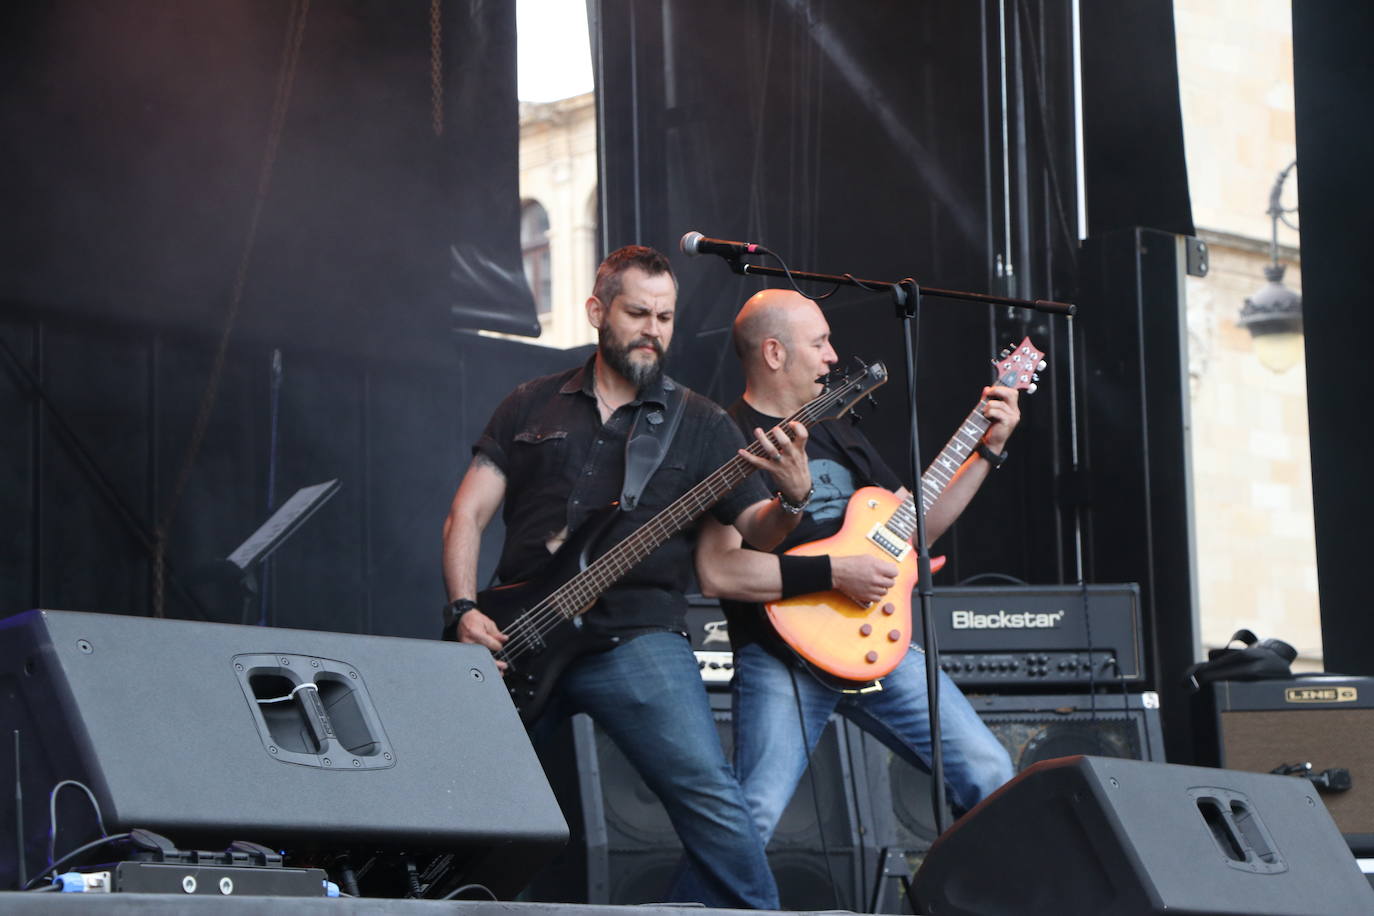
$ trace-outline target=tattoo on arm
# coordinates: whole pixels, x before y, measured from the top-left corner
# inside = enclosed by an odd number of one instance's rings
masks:
[[[477,452],[474,456],[472,463],[472,467],[487,467],[492,469],[496,473],[504,479],[505,475],[501,468],[488,456],[482,452]]]

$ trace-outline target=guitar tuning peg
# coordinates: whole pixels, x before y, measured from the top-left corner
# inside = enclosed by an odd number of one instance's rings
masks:
[[[878,405],[876,399],[872,393],[866,394],[866,400],[869,405],[876,409]]]
[[[1038,388],[1038,384],[1033,383],[1028,386],[1026,390],[1027,394],[1034,394]]]
[[[851,407],[851,410],[847,413],[852,423],[857,425],[862,419],[862,416],[855,411]]]
[[[1047,367],[1047,362],[1043,359],[1038,362],[1037,369],[1041,371],[1045,370]]]
[[[999,356],[1000,359],[1005,359],[1009,356],[1011,352],[1009,348],[1005,348],[1000,351]]]
[[[1038,381],[1040,377],[1038,373],[1033,373],[1032,376],[1032,380],[1038,382]]]

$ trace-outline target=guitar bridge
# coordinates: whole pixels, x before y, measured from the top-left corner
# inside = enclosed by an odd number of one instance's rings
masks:
[[[887,553],[896,561],[900,562],[912,550],[909,542],[898,536],[883,524],[879,523],[874,525],[866,537]]]

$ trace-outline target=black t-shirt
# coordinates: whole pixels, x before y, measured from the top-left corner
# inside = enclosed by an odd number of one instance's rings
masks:
[[[821,422],[810,428],[807,446],[808,463],[815,491],[797,526],[772,552],[781,553],[794,546],[832,536],[842,525],[849,498],[859,488],[876,485],[895,492],[902,485],[901,480],[884,461],[867,437],[847,418]],[[776,653],[784,652],[769,623],[760,604],[722,600],[721,605],[726,615],[732,648],[737,650],[745,645],[758,642]],[[745,436],[752,440],[754,428],[770,429],[782,420],[756,411],[741,398],[730,407],[728,412]],[[760,471],[758,476],[770,492],[777,488],[769,474]]]
[[[625,445],[639,401],[620,407],[604,425],[599,418],[590,361],[583,367],[523,383],[499,405],[472,451],[486,455],[507,477],[504,505],[505,539],[496,574],[503,583],[534,578],[550,557],[545,544],[562,529],[575,530],[596,512],[619,498],[624,483]],[[618,543],[735,455],[744,442],[735,425],[715,403],[688,391],[681,423],[659,467],[644,489],[636,509],[619,513],[598,541],[597,556]],[[661,628],[685,630],[685,590],[689,584],[696,526],[670,539],[609,589],[584,618],[587,625],[618,633]],[[744,508],[768,498],[768,492],[754,474],[717,502],[710,512],[721,524],[732,524]],[[648,408],[666,404],[661,383],[641,392]]]

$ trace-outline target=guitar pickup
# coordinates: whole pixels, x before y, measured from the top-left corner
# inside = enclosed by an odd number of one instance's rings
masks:
[[[867,538],[899,562],[910,552],[911,546],[909,542],[899,537],[883,524],[878,522],[868,533]]]

